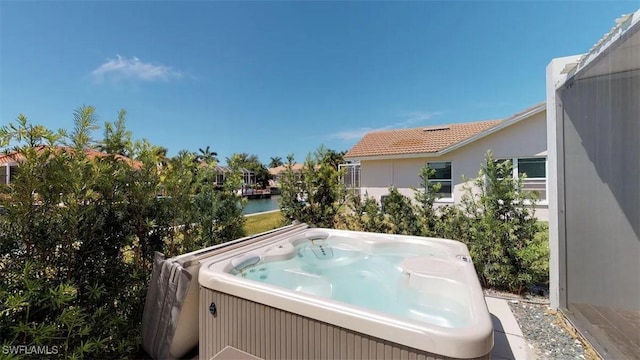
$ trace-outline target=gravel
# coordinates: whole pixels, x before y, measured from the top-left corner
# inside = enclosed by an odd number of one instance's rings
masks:
[[[561,315],[551,310],[548,305],[532,304],[520,301],[516,303],[512,302],[509,303],[513,313],[516,318],[526,340],[533,348],[539,359],[586,359],[584,347],[580,340],[570,334],[562,323],[564,320]]]
[[[539,359],[599,359],[588,344],[573,328],[564,318],[562,314],[550,309],[549,300],[547,293],[528,294],[521,296],[489,290],[485,290],[486,295],[506,299],[520,327],[530,349]]]

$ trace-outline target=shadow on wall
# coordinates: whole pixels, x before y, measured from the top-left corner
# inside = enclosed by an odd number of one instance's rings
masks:
[[[599,195],[594,191],[596,184],[587,177],[581,178],[578,173],[588,173],[587,167],[591,165],[603,183],[607,185],[636,235],[640,240],[640,160],[640,101],[640,71],[632,71],[624,73],[602,76],[594,78],[578,80],[569,85],[559,93],[564,110],[565,144],[565,168],[572,166],[571,161],[582,161],[583,168],[572,167],[576,172],[570,177],[565,177],[566,187],[584,187],[585,196],[592,196],[594,206],[602,206],[598,201]],[[583,148],[591,164],[586,163],[575,147],[576,141],[572,142],[574,147],[566,146],[573,131],[566,131],[572,125],[580,139]]]

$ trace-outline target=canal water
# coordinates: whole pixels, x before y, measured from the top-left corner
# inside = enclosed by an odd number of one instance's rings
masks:
[[[263,199],[250,199],[248,200],[243,212],[245,214],[250,214],[267,211],[279,209],[280,195],[273,195],[269,198]]]

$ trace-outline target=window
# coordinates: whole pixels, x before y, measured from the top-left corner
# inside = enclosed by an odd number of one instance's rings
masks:
[[[389,196],[390,195],[382,195],[380,199],[380,209],[382,213],[385,213],[385,205],[386,201]]]
[[[546,158],[521,158],[514,160],[514,175],[526,175],[523,186],[523,190],[528,191],[534,191],[538,193],[538,201],[547,201],[546,186]]]
[[[442,198],[447,199],[452,199],[452,177],[451,162],[430,162],[426,164],[429,168],[435,170],[435,174],[430,177],[429,180],[430,183],[440,183],[441,187],[437,194]]]
[[[243,173],[243,179],[244,185],[254,185],[255,183],[255,176],[254,172],[251,171],[246,169],[242,169]]]
[[[4,165],[0,166],[0,184],[6,184],[8,183],[7,174],[8,167]]]
[[[360,186],[361,172],[360,163],[347,163],[343,164],[339,164],[338,168],[342,171],[344,169],[342,180],[346,188],[346,189],[356,191],[354,192],[359,193]]]
[[[216,183],[217,185],[221,185],[225,183],[224,182],[225,178],[224,173],[216,173]]]
[[[523,190],[526,191],[537,192],[539,201],[543,202],[547,200],[546,181],[546,158],[514,158],[512,159],[502,159],[494,160],[498,163],[502,163],[508,160],[512,161],[513,169],[513,177],[517,178],[522,175],[526,175],[523,185]]]
[[[14,179],[16,178],[18,171],[18,166],[16,165],[10,165],[2,164],[4,165],[0,165],[0,184],[8,184],[15,181]]]
[[[9,166],[10,173],[9,176],[9,182],[12,182],[16,177],[18,173],[18,166],[16,165],[12,165],[14,166]]]

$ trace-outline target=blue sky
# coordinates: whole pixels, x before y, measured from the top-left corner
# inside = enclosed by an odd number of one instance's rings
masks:
[[[127,125],[135,138],[145,138],[156,145],[166,146],[172,156],[182,149],[196,151],[209,145],[222,161],[236,151],[257,155],[265,164],[275,155],[284,158],[292,152],[299,161],[322,144],[338,151],[349,149],[366,131],[503,118],[545,99],[545,68],[552,58],[584,53],[613,26],[615,18],[640,8],[640,0],[629,1],[443,2],[124,2],[0,2],[0,125],[5,125],[22,112],[33,122],[55,129],[72,129],[73,110],[84,104],[96,106],[100,124],[115,120],[120,108],[128,110]]]

